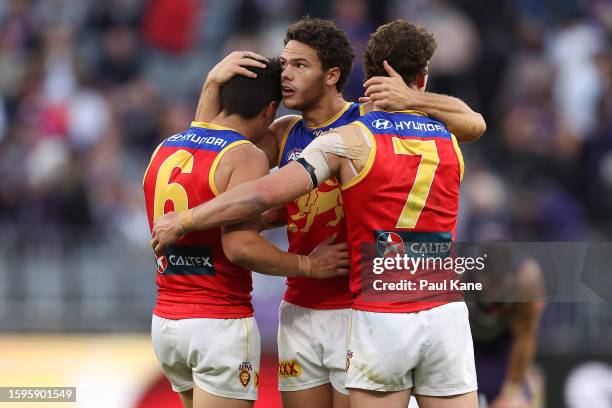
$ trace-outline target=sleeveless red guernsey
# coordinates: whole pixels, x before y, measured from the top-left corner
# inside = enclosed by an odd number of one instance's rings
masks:
[[[336,243],[346,242],[346,229],[341,192],[337,179],[330,179],[316,189],[287,205],[287,233],[289,245],[289,252],[307,255],[321,242],[334,234],[338,235]],[[284,296],[284,301],[303,307],[315,309],[331,309],[350,308],[352,301],[347,276],[322,280],[318,279],[295,277],[287,278],[287,289]],[[315,137],[326,131],[355,121],[361,115],[361,105],[354,103],[346,103],[345,107],[331,119],[314,129],[307,127],[301,118],[297,118],[289,127],[282,140],[279,162],[279,168],[298,158],[301,151],[313,141]]]
[[[454,236],[459,203],[459,189],[463,171],[463,160],[456,139],[443,124],[414,111],[392,112],[374,111],[363,116],[353,124],[361,127],[371,140],[371,150],[367,163],[358,176],[342,187],[351,257],[350,286],[354,299],[352,308],[366,311],[404,313],[430,309],[452,301],[462,299],[461,293],[455,290],[431,291],[427,290],[382,292],[373,290],[374,281],[392,276],[408,277],[417,283],[419,279],[437,282],[459,277],[452,271],[417,270],[415,275],[393,275],[397,268],[389,275],[376,275],[372,267],[374,258],[395,257],[410,253],[419,252],[421,248],[443,248],[449,253]]]
[[[252,281],[251,272],[229,262],[222,249],[220,227],[186,234],[173,246],[166,249],[164,255],[157,259],[156,283],[158,288],[157,300],[153,313],[158,316],[171,319],[200,318],[242,318],[254,315],[251,301]],[[149,225],[151,229],[154,219],[170,211],[183,211],[213,199],[218,193],[214,179],[216,167],[224,154],[235,146],[250,142],[236,131],[213,124],[194,122],[190,128],[163,141],[154,152],[144,177],[144,192]]]

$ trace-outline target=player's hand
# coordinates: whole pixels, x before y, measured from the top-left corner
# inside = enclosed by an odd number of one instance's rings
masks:
[[[227,56],[222,60],[209,72],[207,81],[209,81],[219,86],[221,86],[237,75],[242,75],[251,78],[257,78],[256,74],[247,68],[250,67],[265,68],[268,61],[268,59],[254,52],[246,51],[234,51]]]
[[[184,234],[184,230],[180,223],[179,213],[175,212],[170,212],[156,219],[155,219],[152,231],[152,236],[151,245],[153,250],[157,256],[162,256],[164,249],[176,243]]]
[[[502,394],[491,403],[489,407],[492,408],[530,408],[531,404],[525,398],[522,393],[515,393],[513,394]]]
[[[419,91],[412,89],[405,83],[400,74],[393,69],[385,60],[383,63],[385,69],[389,76],[376,76],[369,79],[364,83],[365,91],[365,97],[358,98],[360,103],[372,102],[376,107],[387,110],[404,110],[413,108],[411,101],[415,101],[421,96]]]
[[[348,250],[348,243],[333,244],[336,240],[336,233],[322,242],[309,254],[310,264],[310,273],[309,277],[316,278],[328,278],[348,274],[350,260]]]

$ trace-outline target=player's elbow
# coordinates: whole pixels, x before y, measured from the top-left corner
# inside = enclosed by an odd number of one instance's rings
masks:
[[[250,269],[252,262],[252,247],[248,238],[246,240],[244,236],[240,239],[230,239],[232,240],[224,239],[223,242],[223,251],[228,260],[233,264]]]
[[[278,205],[279,203],[277,189],[269,183],[264,181],[264,179],[260,179],[256,184],[252,200],[257,208],[259,213],[263,213],[265,211]]]
[[[468,136],[468,141],[475,141],[481,138],[484,133],[485,133],[486,129],[486,123],[483,117],[480,113],[473,112],[471,124],[471,128]]]

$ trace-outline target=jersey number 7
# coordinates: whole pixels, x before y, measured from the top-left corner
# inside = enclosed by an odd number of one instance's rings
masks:
[[[416,155],[421,157],[413,185],[409,193],[395,228],[402,228],[411,229],[415,228],[421,213],[425,205],[439,162],[439,157],[436,143],[434,140],[402,139],[393,136],[392,140],[395,153],[403,155]]]

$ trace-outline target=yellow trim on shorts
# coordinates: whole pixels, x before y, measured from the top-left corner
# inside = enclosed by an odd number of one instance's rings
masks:
[[[352,179],[345,184],[341,185],[341,190],[346,190],[354,186],[363,180],[369,173],[373,165],[376,155],[377,148],[376,145],[376,141],[372,133],[369,128],[362,123],[357,121],[352,123],[353,125],[357,125],[361,127],[365,131],[371,142],[370,150],[367,161],[363,169]]]
[[[327,126],[337,120],[343,113],[347,111],[352,104],[353,103],[347,102],[346,102],[344,107],[336,114],[332,117],[323,123],[311,128],[310,127],[308,128],[312,130]]]
[[[280,166],[281,159],[282,159],[283,152],[285,148],[288,137],[289,134],[297,122],[303,118],[301,116],[297,116],[291,121],[282,135],[277,161],[277,166]]]
[[[234,142],[233,142],[221,150],[215,158],[211,166],[209,173],[209,185],[214,195],[217,196],[220,194],[216,186],[215,181],[215,173],[218,165],[223,156],[231,149],[239,145],[246,144],[251,144],[251,142],[247,140],[239,140]]]
[[[162,141],[156,148],[151,156],[151,157],[147,166],[144,173],[142,183],[144,187],[145,180],[148,172],[153,160],[158,152],[162,146],[164,142]]]
[[[250,361],[249,358],[249,335],[248,337],[249,332],[247,318],[243,318],[242,320],[243,320],[245,328],[245,340],[246,338],[245,345],[245,354],[246,356],[245,361]]]
[[[457,140],[454,134],[451,133],[451,137],[452,141],[457,157],[459,165],[460,175],[460,181],[462,181],[464,174],[464,167],[465,165],[463,156]]]

